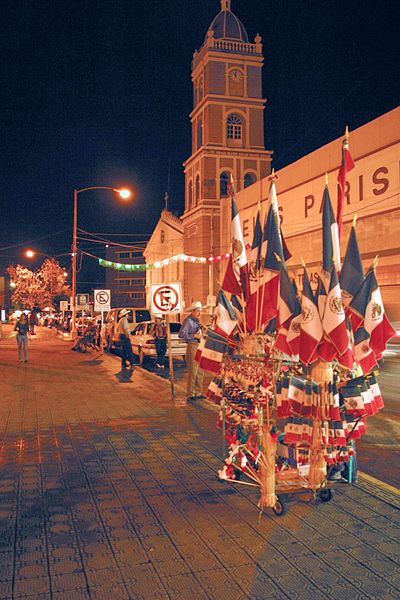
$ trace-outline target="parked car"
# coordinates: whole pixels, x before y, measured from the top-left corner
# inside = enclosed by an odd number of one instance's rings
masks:
[[[130,311],[133,317],[132,323],[130,323],[130,328],[132,332],[138,324],[146,321],[150,321],[151,317],[149,309],[139,308],[122,307],[120,308],[114,308],[110,310],[105,318],[103,326],[104,330],[102,334],[104,340],[108,349],[120,346],[119,336],[117,330],[118,316],[120,311],[124,308]]]
[[[157,354],[155,346],[155,341],[152,332],[154,326],[154,322],[150,321],[139,324],[135,327],[131,336],[131,341],[133,353],[139,358],[139,363],[142,365],[145,358],[151,357],[156,358]],[[184,359],[186,352],[186,343],[178,337],[178,334],[182,324],[175,322],[170,323],[172,357]],[[167,356],[169,356],[168,349],[167,350]]]

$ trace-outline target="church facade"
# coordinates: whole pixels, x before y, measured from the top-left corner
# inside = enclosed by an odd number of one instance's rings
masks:
[[[221,9],[209,27],[200,50],[194,52],[192,64],[193,109],[190,115],[192,130],[192,152],[184,164],[185,186],[185,209],[181,218],[183,250],[186,255],[203,256],[215,256],[221,254],[221,240],[230,218],[230,203],[228,197],[228,183],[233,175],[236,192],[266,177],[271,171],[271,152],[264,148],[264,115],[265,101],[262,90],[262,76],[263,60],[262,41],[259,35],[251,42],[243,24],[231,10],[231,0],[221,0]],[[221,265],[217,263],[209,265],[185,263],[182,281],[185,305],[199,299],[206,305],[207,297],[215,295],[217,291]],[[150,262],[150,257],[164,255],[164,247],[160,247],[152,237],[145,252],[146,261]],[[159,275],[154,271],[148,273],[148,286],[158,281]]]
[[[251,243],[258,200],[267,208],[272,152],[264,149],[264,118],[265,100],[262,94],[262,77],[263,59],[261,38],[258,34],[251,43],[242,22],[232,13],[230,0],[221,0],[221,10],[210,25],[201,49],[194,53],[192,66],[193,108],[190,117],[192,128],[192,154],[184,163],[185,189],[185,210],[180,218],[164,210],[145,251],[146,262],[162,260],[180,252],[194,256],[221,256],[230,251],[230,202],[227,196],[229,178],[233,176],[245,241]],[[350,148],[357,167],[348,174],[342,243],[343,256],[354,213],[358,218],[357,229],[362,256],[367,268],[376,254],[380,254],[378,273],[384,300],[391,318],[400,320],[400,306],[398,299],[400,288],[400,142],[398,134],[400,122],[400,107],[350,132]],[[293,257],[287,264],[293,276],[298,277],[301,271],[301,257],[305,260],[313,277],[319,270],[322,253],[320,205],[327,171],[333,207],[337,201],[337,173],[340,166],[343,135],[338,138],[280,170],[277,182],[279,206],[282,219],[282,229]],[[162,274],[156,269],[147,272],[147,290],[152,283],[181,281],[186,305],[197,299],[205,305],[218,292],[227,262],[222,260],[204,264],[174,263]],[[173,248],[166,243],[166,239],[173,239]]]

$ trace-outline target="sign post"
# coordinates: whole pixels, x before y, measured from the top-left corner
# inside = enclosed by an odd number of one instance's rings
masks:
[[[103,332],[104,326],[104,312],[110,310],[111,306],[111,291],[108,289],[94,289],[94,312],[101,312],[101,320],[100,343],[102,351],[105,343]]]
[[[172,399],[174,399],[174,373],[171,338],[170,323],[170,317],[171,313],[180,313],[182,308],[181,291],[181,287],[180,283],[167,283],[165,284],[160,284],[152,285],[150,290],[151,300],[151,310],[152,314],[160,314],[166,316],[167,332],[167,342],[169,361],[169,375]]]
[[[169,375],[171,391],[171,396],[173,400],[175,396],[174,393],[174,372],[172,352],[171,338],[170,323],[170,312],[166,313],[167,335],[167,342],[169,362]]]
[[[68,309],[68,301],[60,301],[60,309],[62,313],[62,320],[63,326],[64,328],[65,313]]]

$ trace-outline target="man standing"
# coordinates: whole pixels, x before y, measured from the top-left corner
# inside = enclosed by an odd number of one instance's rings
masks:
[[[187,399],[190,400],[205,398],[202,394],[203,373],[195,359],[196,352],[200,341],[202,327],[199,318],[201,313],[202,305],[200,301],[195,301],[187,308],[190,312],[189,316],[184,320],[178,335],[180,339],[182,339],[187,343],[186,358],[186,362],[188,370],[187,389]]]
[[[156,349],[157,353],[157,359],[156,366],[160,368],[165,368],[165,358],[167,347],[167,332],[166,325],[161,316],[155,316],[155,323],[153,327],[152,332],[154,336]]]
[[[118,332],[121,345],[121,368],[128,368],[127,361],[129,361],[130,365],[130,369],[133,370],[134,362],[134,357],[131,344],[130,338],[131,332],[128,319],[128,314],[130,314],[130,311],[126,309],[122,309],[119,314],[119,321],[117,327]]]

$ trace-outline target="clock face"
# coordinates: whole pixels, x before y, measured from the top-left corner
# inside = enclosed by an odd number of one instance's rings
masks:
[[[230,72],[230,77],[233,82],[239,82],[242,80],[243,76],[241,71],[237,69],[235,69]]]

